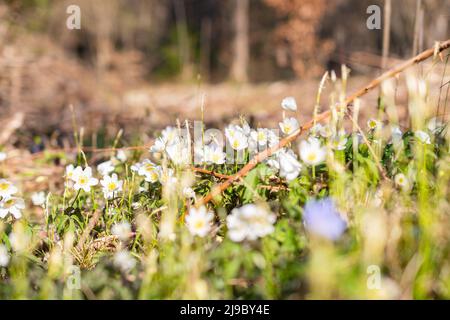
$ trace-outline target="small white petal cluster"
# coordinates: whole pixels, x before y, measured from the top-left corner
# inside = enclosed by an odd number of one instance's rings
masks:
[[[131,166],[131,170],[135,171],[139,175],[144,177],[146,181],[150,183],[154,183],[159,181],[161,177],[162,171],[161,167],[157,165],[150,160],[146,159],[141,162],[135,164]]]
[[[416,139],[420,142],[424,144],[431,144],[431,139],[429,134],[421,130],[417,130],[419,131],[416,131],[414,135],[415,135]]]
[[[124,241],[128,240],[131,234],[131,225],[126,221],[122,221],[124,222],[120,222],[113,225],[111,229],[111,233],[119,238],[119,240]]]
[[[319,165],[325,161],[326,157],[326,147],[321,145],[321,143],[319,139],[311,137],[306,140],[301,141],[299,149],[300,156],[303,162],[308,165],[313,166]]]
[[[273,169],[279,172],[280,176],[285,179],[289,182],[295,179],[300,173],[302,166],[298,160],[297,161],[297,156],[291,149],[287,149],[283,148],[276,153],[265,162]]]
[[[193,189],[189,187],[185,187],[184,189],[183,187],[183,196],[188,199],[195,199],[196,194],[195,193]]]
[[[0,267],[7,267],[9,263],[10,258],[7,247],[4,245],[0,244]]]
[[[114,167],[112,160],[108,160],[99,164],[97,167],[97,171],[103,176],[108,175],[113,172],[115,168]]]
[[[186,216],[185,221],[187,227],[190,233],[195,236],[204,237],[210,232],[211,228],[212,221],[214,217],[212,212],[208,211],[206,207],[203,206],[199,208],[191,208],[188,215]]]
[[[290,96],[291,97],[287,97],[282,100],[281,105],[284,110],[292,111],[296,111],[297,109],[297,104],[295,98]]]
[[[131,255],[129,251],[125,250],[122,250],[117,252],[114,256],[114,262],[113,260],[114,265],[120,269],[124,272],[125,272],[129,271],[135,267],[136,263],[136,262],[135,258]]]
[[[33,205],[38,206],[44,206],[44,205],[46,201],[46,195],[44,191],[39,191],[41,192],[36,192],[32,194],[31,198]]]
[[[398,173],[395,177],[394,180],[396,185],[405,190],[408,190],[410,187],[410,183],[408,178],[402,173]]]
[[[228,235],[231,240],[236,242],[240,242],[246,239],[249,240],[255,240],[270,234],[274,231],[274,224],[276,220],[276,216],[263,207],[253,204],[248,204],[232,210],[230,215],[227,216]]]
[[[15,217],[14,218],[18,219],[22,217],[22,210],[25,209],[25,203],[22,198],[13,196],[18,190],[11,182],[5,179],[0,179],[0,198],[1,196],[0,205],[0,218],[6,218],[7,215],[10,214]]]

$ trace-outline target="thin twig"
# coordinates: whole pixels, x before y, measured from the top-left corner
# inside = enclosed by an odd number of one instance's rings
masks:
[[[196,202],[196,206],[198,207],[209,202],[219,195],[236,181],[246,175],[259,163],[273,154],[277,151],[293,141],[305,131],[311,128],[314,122],[320,122],[330,117],[331,111],[327,110],[305,124],[300,128],[290,135],[282,139],[279,144],[263,151],[259,153],[251,160],[239,171],[221,184],[217,186],[207,195]],[[440,52],[450,47],[450,38],[440,44],[437,48],[433,47],[406,61],[398,66],[387,71],[356,92],[345,100],[343,107],[347,108],[354,100],[366,94],[373,89],[377,87],[385,80],[393,77],[410,67],[427,59],[435,54]]]

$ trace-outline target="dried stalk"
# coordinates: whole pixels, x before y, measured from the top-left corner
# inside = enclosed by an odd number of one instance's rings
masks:
[[[320,122],[330,117],[331,114],[330,109],[318,115],[315,119],[310,120],[293,133],[281,140],[279,144],[271,148],[265,150],[259,153],[238,172],[216,187],[207,195],[196,202],[197,207],[206,204],[222,193],[225,190],[236,181],[249,173],[256,165],[293,141],[305,131],[311,128],[315,122]],[[398,66],[387,71],[356,92],[345,100],[342,107],[346,108],[356,99],[366,94],[373,89],[377,87],[385,80],[393,77],[402,72],[406,69],[429,58],[430,57],[450,47],[450,38],[437,46],[429,49],[406,61]]]

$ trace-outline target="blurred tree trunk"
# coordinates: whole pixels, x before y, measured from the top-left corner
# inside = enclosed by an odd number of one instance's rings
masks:
[[[230,77],[233,80],[239,82],[247,82],[248,80],[249,45],[249,0],[235,0],[234,17],[235,31],[234,38],[233,59]]]
[[[176,25],[178,38],[178,42],[180,62],[181,70],[181,76],[182,80],[189,80],[193,78],[193,70],[191,62],[190,51],[190,44],[186,18],[186,12],[184,0],[174,0],[174,5],[176,21]]]

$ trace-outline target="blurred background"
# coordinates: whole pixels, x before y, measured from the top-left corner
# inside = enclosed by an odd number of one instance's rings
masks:
[[[72,0],[68,1],[36,0],[0,0],[0,107],[2,111],[0,143],[37,148],[45,143],[68,144],[72,133],[73,117],[90,134],[115,135],[121,127],[127,138],[137,132],[149,134],[166,125],[175,125],[175,119],[200,119],[202,104],[205,110],[205,120],[209,126],[219,126],[242,113],[255,124],[275,125],[279,119],[280,101],[285,96],[295,96],[299,105],[298,117],[303,121],[310,118],[319,81],[325,70],[334,70],[339,77],[342,63],[351,69],[350,91],[360,87],[383,70],[449,37],[450,2],[446,0],[155,0]],[[369,30],[366,25],[369,5],[378,5],[381,9],[382,29]],[[70,30],[66,26],[68,5],[78,5],[81,10],[81,29]],[[440,85],[443,69],[435,68],[436,75],[430,79]],[[402,105],[402,91],[399,85],[398,104]],[[375,92],[366,103],[370,105],[377,97]],[[385,32],[386,22],[390,31]]]

